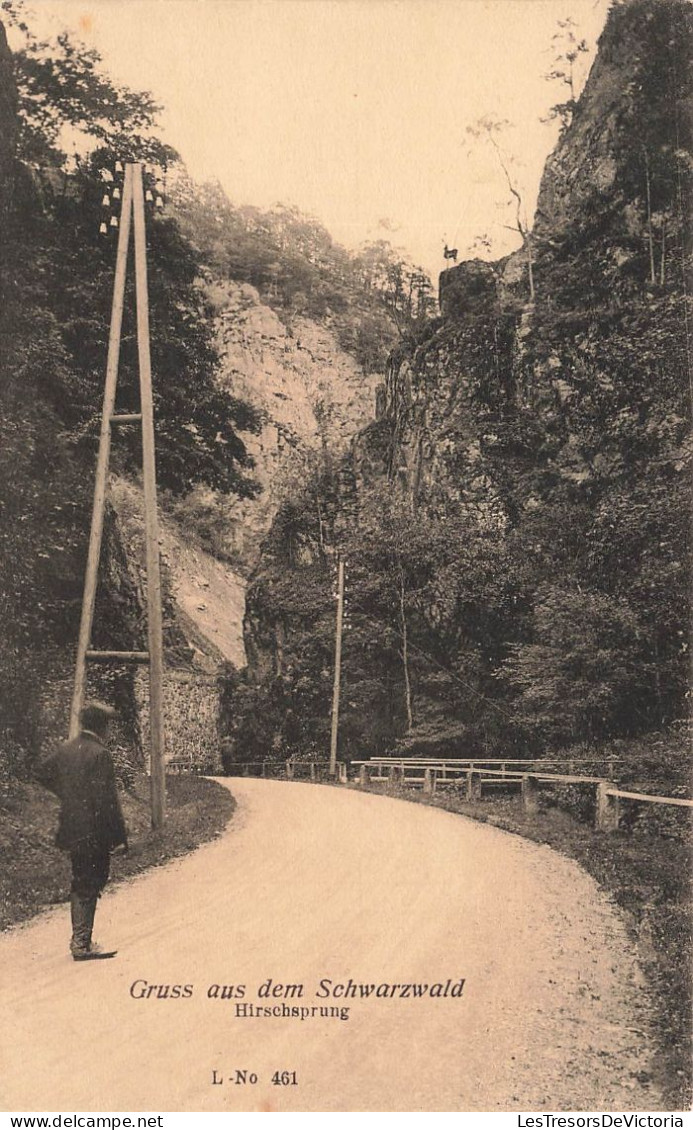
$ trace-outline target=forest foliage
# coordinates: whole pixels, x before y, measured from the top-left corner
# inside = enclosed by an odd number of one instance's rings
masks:
[[[319,220],[300,211],[296,206],[278,203],[266,211],[250,205],[234,206],[218,182],[196,186],[184,172],[171,180],[172,202],[184,230],[215,276],[249,283],[289,322],[299,314],[327,324],[335,331],[341,347],[355,356],[366,372],[383,372],[389,352],[402,338],[424,324],[436,311],[436,300],[429,276],[404,253],[384,238],[371,241],[351,252],[334,240]]]
[[[39,747],[42,700],[62,667],[62,649],[77,633],[107,348],[117,232],[116,163],[131,159],[169,168],[178,158],[157,136],[157,107],[151,96],[128,90],[108,77],[97,54],[62,34],[51,40],[38,39],[28,24],[23,3],[6,0],[1,11],[13,34],[15,100],[8,91],[6,130],[16,138],[14,161],[3,172],[1,275],[2,381],[0,385],[0,595],[2,602],[0,689],[3,719],[1,776],[20,772]],[[258,412],[225,391],[217,380],[218,359],[213,320],[199,283],[201,260],[174,217],[150,210],[147,218],[151,344],[157,436],[157,471],[160,487],[180,497],[201,483],[224,494],[253,495],[252,464],[240,434],[260,427]],[[106,645],[129,647],[140,626],[137,592],[108,522],[99,596],[99,626]],[[131,254],[126,294],[116,411],[138,412],[139,388]],[[137,476],[141,458],[139,432],[136,428],[120,431],[112,447],[112,469]]]
[[[145,185],[166,196],[164,211],[147,208],[151,347],[157,429],[157,474],[162,496],[178,507],[201,489],[211,488],[217,499],[254,495],[258,488],[241,434],[260,428],[259,412],[230,394],[219,381],[214,310],[207,302],[204,279],[212,275],[253,284],[287,321],[299,313],[327,322],[367,371],[381,370],[390,347],[400,335],[426,318],[434,305],[430,280],[383,240],[352,256],[336,244],[318,221],[280,204],[267,212],[233,206],[219,187],[193,184],[176,152],[162,140],[157,126],[160,108],[151,94],[126,87],[109,76],[99,54],[66,31],[47,37],[36,32],[30,6],[22,0],[2,0],[1,17],[11,36],[14,89],[7,91],[7,135],[17,143],[2,204],[1,261],[3,376],[1,389],[2,530],[0,534],[4,652],[10,658],[0,671],[5,727],[5,768],[14,759],[19,766],[38,743],[39,698],[65,641],[76,636],[94,460],[98,441],[117,231],[119,168],[128,160],[140,161],[153,172]],[[141,628],[135,590],[122,576],[125,565],[107,561],[101,580],[99,621],[111,645]],[[139,400],[132,260],[126,291],[116,411],[137,412]],[[120,429],[111,455],[114,470],[137,476],[140,463],[139,436],[135,429]],[[107,538],[107,557],[117,549]]]
[[[614,7],[600,46],[604,61],[627,75],[613,129],[614,184],[600,197],[581,186],[588,205],[574,208],[570,221],[536,246],[534,301],[506,307],[451,315],[403,345],[391,358],[388,412],[357,441],[357,453],[340,468],[326,468],[301,498],[282,508],[248,601],[252,683],[229,692],[237,713],[229,731],[244,727],[244,695],[264,716],[255,747],[302,751],[314,738],[323,757],[328,747],[334,636],[331,566],[337,552],[348,561],[351,622],[344,644],[340,747],[342,757],[361,757],[389,750],[535,757],[571,746],[592,750],[682,727],[689,713],[690,491],[691,454],[690,243],[693,12],[678,0],[636,0]],[[673,761],[665,768],[671,788],[686,788],[686,744],[679,737],[668,742]],[[572,120],[582,128],[582,105],[570,106]],[[572,127],[568,124],[559,144],[570,147]],[[416,458],[426,447],[429,471]],[[245,730],[238,751],[255,739]]]
[[[349,757],[391,748],[540,754],[578,741],[593,747],[680,723],[688,708],[690,376],[686,274],[690,267],[692,11],[678,0],[638,0],[615,6],[599,47],[606,61],[631,53],[613,141],[614,185],[533,247],[530,304],[438,323],[427,276],[383,239],[349,253],[314,219],[285,204],[266,210],[232,205],[218,185],[196,186],[157,133],[155,101],[109,80],[97,55],[63,35],[44,43],[26,25],[20,0],[4,0],[3,9],[25,41],[15,55],[20,125],[10,222],[3,227],[2,543],[5,666],[1,673],[8,734],[30,748],[37,685],[78,614],[90,476],[97,436],[114,254],[113,237],[99,238],[106,170],[125,157],[155,162],[166,177],[168,208],[150,217],[151,293],[160,485],[181,498],[200,483],[222,493],[253,494],[252,468],[239,433],[259,426],[256,413],[218,387],[212,313],[197,280],[206,272],[252,284],[288,320],[301,313],[328,323],[369,372],[382,368],[389,350],[389,410],[358,441],[364,466],[325,460],[307,487],[281,507],[247,605],[252,679],[230,678],[225,700],[233,746],[245,756],[327,749],[334,638],[331,570],[338,552],[350,562],[341,729],[342,752]],[[437,390],[452,382],[460,409],[444,433],[425,437],[437,454],[437,475],[412,479],[402,444],[415,419],[412,391],[436,412]],[[134,326],[125,318],[119,409],[137,409]],[[560,144],[567,146],[584,110],[571,95]],[[122,439],[115,466],[137,471],[137,443]],[[133,594],[111,591],[111,621],[117,623]]]

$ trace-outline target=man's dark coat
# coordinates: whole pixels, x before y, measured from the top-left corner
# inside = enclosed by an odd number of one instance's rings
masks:
[[[118,798],[113,765],[109,751],[96,735],[84,731],[76,738],[61,744],[54,755],[41,764],[38,778],[60,798],[61,805],[56,845],[60,848],[71,852],[82,849],[109,851],[118,845],[127,843],[127,836]]]

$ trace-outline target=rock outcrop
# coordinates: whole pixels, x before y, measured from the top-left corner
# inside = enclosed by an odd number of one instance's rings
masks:
[[[242,568],[249,571],[257,562],[259,548],[281,501],[298,490],[323,457],[337,459],[345,453],[353,436],[375,418],[376,390],[383,377],[364,374],[354,358],[342,350],[330,328],[301,316],[292,316],[288,323],[261,301],[257,291],[248,284],[208,282],[205,293],[215,308],[222,365],[220,379],[233,395],[250,403],[260,411],[264,420],[259,435],[243,433],[244,442],[255,463],[253,474],[262,489],[256,499],[240,501],[230,509],[229,548]]]
[[[415,690],[419,718],[455,714],[468,740],[486,747],[513,716],[506,677],[545,692],[564,659],[566,696],[579,684],[548,626],[552,617],[593,625],[594,639],[608,638],[616,683],[625,669],[643,672],[652,661],[650,702],[639,689],[640,726],[658,725],[681,710],[685,591],[685,471],[689,464],[686,320],[691,314],[685,284],[690,268],[691,123],[693,24],[691,6],[681,0],[632,0],[612,7],[584,93],[543,174],[534,230],[523,248],[498,263],[464,262],[440,276],[441,317],[392,354],[377,420],[356,436],[344,463],[331,534],[338,543],[341,527],[368,523],[374,493],[431,523],[456,522],[473,548],[469,569],[481,568],[488,552],[488,577],[476,579],[478,635],[468,620],[464,574],[457,574],[457,597],[451,598],[446,577],[423,605],[412,598],[409,612],[428,651],[440,645],[437,672],[456,654],[464,690],[444,690],[423,663]],[[311,670],[303,639],[316,629],[283,594],[290,553],[277,567],[280,528],[252,586],[246,625],[252,676],[270,690],[278,671],[287,685],[318,688],[323,672]],[[593,672],[607,686],[583,732],[626,732],[634,722],[625,686],[640,688],[636,675],[614,690],[611,672]],[[398,659],[386,673],[379,658],[371,668],[359,652],[360,715],[379,711],[378,694],[403,680]],[[560,718],[540,723],[529,695],[527,733],[562,734]],[[514,588],[505,592],[492,574],[500,561]],[[302,534],[315,559],[314,528]],[[537,666],[539,654],[548,658],[544,677]],[[311,556],[305,553],[292,566],[300,571]],[[578,647],[570,628],[564,648]],[[517,724],[504,737],[516,741]],[[603,626],[615,617],[612,636]],[[285,675],[291,653],[294,671]]]
[[[598,358],[599,342],[617,330],[627,310],[656,313],[669,324],[687,269],[691,177],[690,8],[678,0],[632,0],[613,8],[600,41],[599,51],[572,119],[546,163],[530,243],[536,295],[530,298],[527,247],[496,263],[466,261],[440,275],[441,327],[422,341],[392,356],[382,417],[392,430],[385,471],[400,478],[413,500],[433,484],[455,500],[505,493],[505,507],[534,504],[535,484],[528,485],[531,458],[517,446],[518,432],[535,414],[553,437],[541,457],[569,481],[582,482],[595,472],[571,429],[571,412],[584,397],[584,368]],[[513,491],[501,490],[509,466],[513,466]],[[603,375],[602,393],[614,391],[610,376]],[[355,447],[369,452],[367,434]]]

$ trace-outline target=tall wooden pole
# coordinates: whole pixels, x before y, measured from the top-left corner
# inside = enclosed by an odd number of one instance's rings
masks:
[[[165,813],[164,736],[163,715],[163,649],[158,517],[157,512],[153,403],[151,372],[144,195],[141,164],[127,166],[132,169],[134,214],[137,325],[141,404],[147,583],[148,643],[150,666],[150,771],[152,826],[156,829],[162,825]]]
[[[337,756],[341,671],[341,662],[344,602],[344,561],[340,559],[338,567],[335,660],[333,694],[330,758],[329,770],[330,776],[336,776],[337,768]]]
[[[73,739],[79,732],[79,716],[83,704],[86,682],[86,657],[91,637],[103,530],[111,435],[111,425],[116,393],[128,252],[131,223],[133,187],[131,166],[127,166],[125,173],[116,262],[100,439],[95,481],[91,528],[86,569],[84,593],[78,641],[75,680],[70,716],[69,735]]]

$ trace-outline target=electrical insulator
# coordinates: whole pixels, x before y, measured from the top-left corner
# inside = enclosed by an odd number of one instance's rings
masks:
[[[121,198],[121,194],[120,190],[117,186],[113,191],[113,198],[117,200]]]
[[[152,202],[154,198],[152,193],[151,190],[147,189],[145,193],[145,200],[148,202]]]
[[[160,209],[164,208],[163,207],[163,200],[161,196],[157,196],[156,201],[156,207]]]
[[[105,207],[109,207],[110,205],[110,198],[108,194],[105,194],[102,199],[102,206]]]
[[[163,180],[159,179],[156,183],[155,187],[158,192],[163,192],[164,187]]]
[[[110,222],[111,229],[112,228],[117,228],[118,226],[118,220],[116,216],[112,216]]]
[[[115,166],[115,172],[118,173],[122,173],[123,171],[123,165],[121,161],[116,161]]]
[[[105,222],[101,222],[99,230],[100,234],[107,234],[107,226]]]

